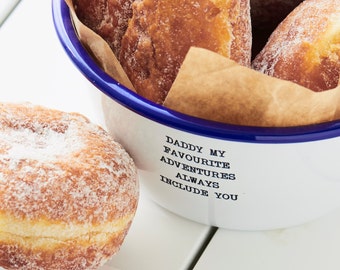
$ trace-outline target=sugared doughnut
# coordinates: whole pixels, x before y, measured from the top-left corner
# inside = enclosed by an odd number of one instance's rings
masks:
[[[132,15],[132,10],[131,5],[134,0],[112,0],[108,1],[104,0],[72,0],[78,17],[84,24],[95,32],[103,38],[108,43],[115,54],[119,55],[121,39],[125,32],[127,27],[128,21]]]
[[[255,69],[269,75],[294,82],[315,91],[321,91],[334,88],[338,85],[340,69],[340,5],[338,0],[305,0],[287,16],[285,20],[278,26],[271,36],[267,44],[254,60],[252,66]]]
[[[279,24],[295,7],[304,0],[250,0],[251,10],[252,21],[252,25],[256,28],[270,28]]]
[[[119,60],[135,88],[137,92],[148,99],[158,103],[162,103],[175,78],[187,52],[191,46],[206,48],[232,59],[243,65],[250,66],[251,50],[251,29],[249,0],[174,0],[170,1],[150,0],[137,0],[132,4],[133,10],[133,16],[129,23],[128,28],[123,38]]]
[[[253,35],[253,55],[257,55],[266,43],[270,35],[278,25],[297,5],[304,0],[250,0],[251,10],[251,16]]]
[[[132,160],[122,147],[111,138],[108,133],[79,114],[58,111],[28,104],[6,104],[0,104],[0,259],[0,266],[9,269],[45,269],[49,270],[74,269],[95,269],[107,261],[119,248],[130,226],[136,210],[138,198],[138,188],[136,168]]]

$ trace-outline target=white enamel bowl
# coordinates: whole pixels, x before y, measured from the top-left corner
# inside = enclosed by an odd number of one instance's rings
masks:
[[[340,122],[334,122],[304,127],[284,128],[259,128],[228,125],[198,119],[170,110],[144,99],[118,83],[99,68],[78,40],[70,18],[69,12],[64,0],[53,0],[53,14],[56,31],[65,50],[75,65],[104,95],[103,109],[108,129],[123,145],[133,157],[139,169],[141,181],[153,200],[163,207],[190,220],[219,227],[242,230],[264,230],[289,227],[313,220],[335,209],[340,206],[340,168],[338,160],[340,153]]]

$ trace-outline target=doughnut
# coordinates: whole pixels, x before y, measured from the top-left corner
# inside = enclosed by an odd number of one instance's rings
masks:
[[[304,0],[250,0],[251,10],[251,17],[252,27],[253,41],[252,54],[256,56],[266,43],[270,35],[282,20],[299,4]]]
[[[250,0],[252,24],[254,28],[271,28],[274,26],[276,27],[294,8],[300,4],[304,0]]]
[[[138,192],[137,172],[133,161],[124,149],[109,136],[107,132],[80,114],[64,112],[26,103],[19,104],[1,103],[0,110],[0,266],[7,269],[46,269],[50,270],[63,269],[96,269],[118,251],[128,231],[134,216],[138,201]]]
[[[275,30],[270,37],[267,43],[258,55],[254,59],[252,65],[253,68],[268,75],[282,79],[291,81],[317,92],[334,88],[338,85],[340,69],[340,63],[339,59],[340,55],[340,6],[338,0],[305,0],[289,14]]]
[[[131,5],[134,0],[112,0],[108,1],[104,0],[73,0],[75,11],[78,17],[84,24],[103,38],[110,46],[115,55],[119,55],[121,39],[125,32],[127,27],[128,21],[132,15],[132,10]]]
[[[174,0],[170,1],[148,0],[137,0],[132,4],[133,14],[122,40],[119,61],[130,79],[136,90],[140,95],[156,103],[162,104],[190,47],[193,46],[208,49],[230,58],[243,65],[250,66],[252,37],[251,33],[250,6],[249,0]]]

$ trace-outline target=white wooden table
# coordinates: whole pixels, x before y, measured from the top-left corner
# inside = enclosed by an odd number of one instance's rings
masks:
[[[133,225],[119,253],[101,269],[139,270],[184,269],[280,270],[306,269],[311,270],[340,270],[340,210],[334,212],[313,222],[294,228],[262,232],[243,232],[218,229],[214,235],[215,229],[183,219],[164,210],[149,200],[142,188],[140,202]],[[29,102],[67,111],[76,111],[85,115],[95,122],[104,126],[99,103],[99,92],[84,78],[67,57],[58,40],[53,25],[51,11],[51,2],[47,0],[0,0],[0,101]]]

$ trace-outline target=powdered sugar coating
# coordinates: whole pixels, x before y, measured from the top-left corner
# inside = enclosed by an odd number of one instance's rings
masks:
[[[129,22],[127,30],[123,37],[119,59],[124,69],[138,93],[148,99],[161,104],[164,100],[190,47],[194,46],[208,49],[230,58],[246,66],[250,66],[251,45],[250,5],[249,0],[229,0],[225,1],[215,0],[174,0],[170,1],[148,0],[137,0],[132,4],[133,16]]]
[[[74,7],[78,17],[84,24],[94,31],[104,39],[106,40],[115,54],[119,56],[121,39],[126,30],[128,22],[132,15],[132,10],[131,5],[134,0],[73,0]]]
[[[137,172],[132,160],[123,148],[117,143],[101,128],[91,123],[84,117],[77,114],[70,114],[30,105],[1,104],[0,127],[0,212],[8,213],[16,217],[30,220],[43,219],[53,223],[58,222],[85,224],[97,224],[115,220],[132,213],[136,210],[138,194]]]
[[[252,27],[253,39],[252,54],[254,58],[262,49],[268,40],[269,36],[275,29],[278,25],[294,8],[304,0],[250,0],[251,6],[251,13]]]
[[[340,67],[340,6],[338,0],[305,0],[287,16],[287,17],[276,29],[271,36],[263,50],[259,53],[253,62],[253,68],[268,75],[292,81],[315,91],[322,91],[336,87],[339,81]]]

